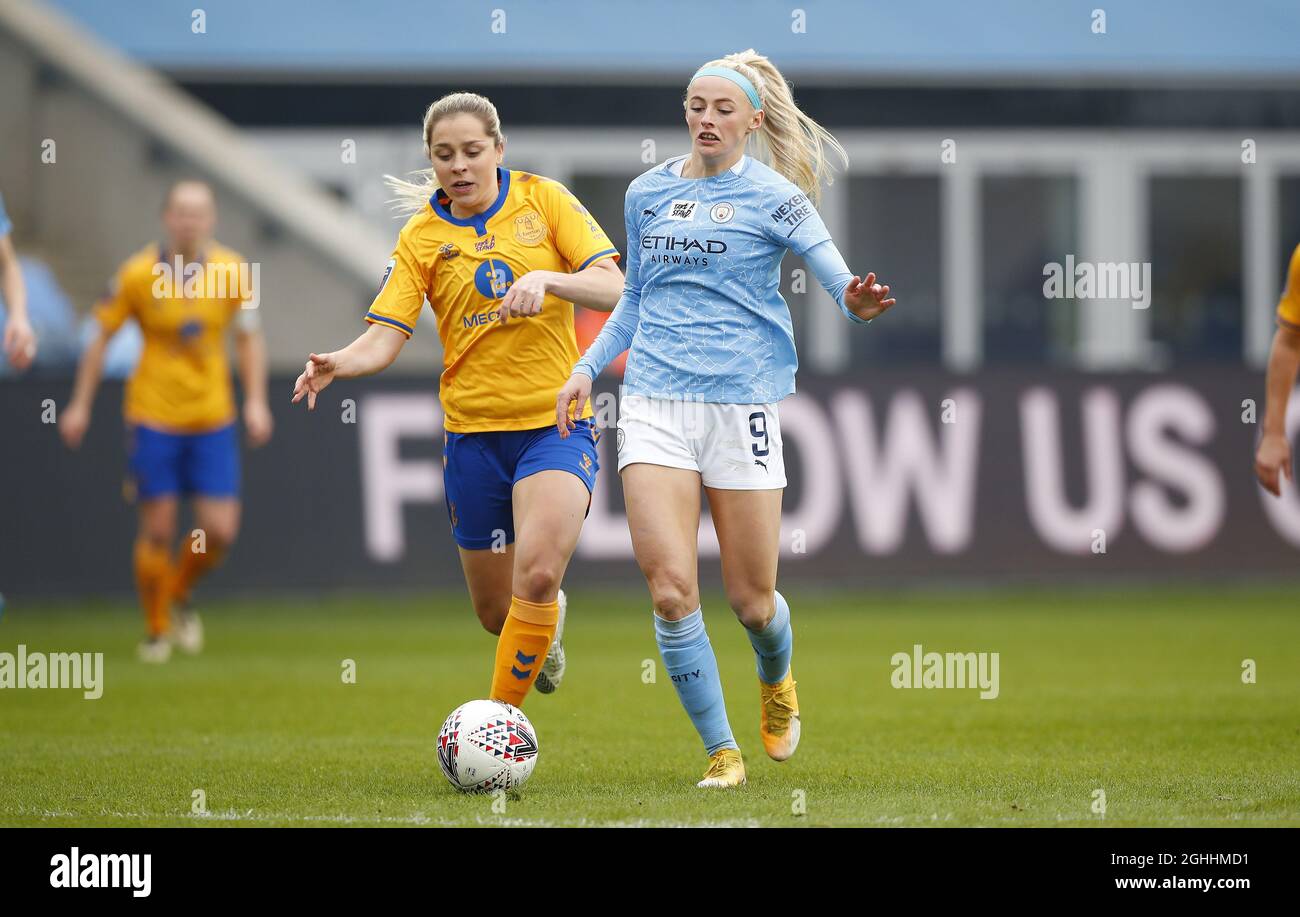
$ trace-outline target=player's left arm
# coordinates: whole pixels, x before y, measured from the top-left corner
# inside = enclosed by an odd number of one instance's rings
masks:
[[[236,321],[236,351],[238,370],[244,394],[243,420],[250,445],[256,448],[265,444],[271,437],[274,424],[268,401],[268,377],[265,339],[259,323],[255,319],[246,317],[255,314],[255,310],[242,310]]]
[[[574,274],[541,270],[530,271],[514,282],[503,300],[500,310],[500,321],[504,324],[512,317],[526,317],[540,312],[546,295],[551,294],[580,306],[603,312],[611,312],[617,304],[624,286],[623,274],[610,256],[597,261]]]
[[[805,259],[819,281],[847,317],[858,323],[867,323],[896,304],[896,300],[889,296],[890,286],[878,282],[874,272],[868,272],[865,279],[851,272],[810,199],[790,183],[768,189],[764,206],[776,219],[763,221],[764,231],[772,241],[784,246]],[[787,230],[790,221],[795,225]]]
[[[875,273],[870,271],[864,279],[850,271],[833,241],[826,239],[804,252],[803,257],[825,290],[837,303],[846,316],[855,322],[866,323],[886,311],[896,303],[895,299],[889,297],[890,285],[878,283]]]
[[[19,262],[12,241],[12,236],[6,232],[0,235],[0,290],[7,308],[8,315],[3,327],[3,348],[9,362],[18,370],[24,370],[30,366],[36,353],[37,340],[28,317],[26,291]]]
[[[570,192],[557,182],[543,180],[537,200],[551,233],[551,241],[560,257],[572,268],[571,272],[531,271],[516,280],[503,300],[499,320],[505,323],[509,318],[536,314],[541,311],[545,295],[549,293],[580,306],[607,313],[615,308],[623,291],[624,279],[615,262],[619,255],[611,241],[587,210]]]

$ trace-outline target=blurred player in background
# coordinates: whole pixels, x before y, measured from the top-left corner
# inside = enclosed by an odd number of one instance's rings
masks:
[[[777,402],[793,392],[797,364],[790,313],[779,292],[781,260],[788,249],[802,256],[848,318],[864,324],[894,304],[887,287],[851,274],[813,206],[828,168],[826,149],[845,155],[834,138],[796,107],[788,85],[771,62],[751,50],[708,63],[693,76],[683,105],[692,143],[690,155],[673,158],[638,177],[628,189],[625,206],[628,251],[626,290],[614,312],[557,397],[556,420],[562,436],[571,425],[570,408],[586,404],[593,380],[612,359],[629,347],[618,425],[619,464],[634,552],[652,593],[656,639],[672,681],[712,760],[700,787],[731,787],[745,783],[745,766],[727,719],[717,664],[703,621],[696,573],[701,484],[705,487],[719,542],[724,588],[756,652],[761,706],[760,732],[768,755],[779,762],[793,755],[800,736],[799,708],[791,671],[792,637],[789,605],[776,589],[782,494],[786,483]],[[744,155],[751,136],[765,163]]]
[[[0,197],[0,292],[5,308],[5,317],[0,344],[7,360],[17,370],[22,371],[30,366],[35,356],[37,343],[27,312],[26,292],[17,255],[12,242],[12,225],[4,206],[3,197]]]
[[[1290,445],[1286,432],[1286,419],[1289,397],[1295,385],[1300,361],[1300,245],[1291,256],[1286,284],[1277,310],[1277,325],[1271,349],[1266,376],[1266,404],[1262,435],[1256,455],[1256,472],[1261,485],[1274,495],[1280,495],[1280,475],[1284,474],[1289,482],[1294,480]]]
[[[608,312],[617,302],[623,283],[615,247],[583,206],[559,182],[502,167],[504,141],[496,108],[487,98],[471,93],[454,93],[431,104],[424,118],[424,148],[433,165],[420,184],[390,180],[413,215],[402,229],[378,293],[365,318],[371,326],[344,350],[310,357],[295,387],[293,402],[307,398],[309,410],[331,380],[374,374],[390,365],[413,332],[426,298],[433,308],[444,353],[439,393],[445,422],[444,477],[447,507],[472,603],[484,628],[499,636],[490,697],[519,706],[535,680],[544,694],[555,689],[564,673],[563,627],[566,599],[560,585],[583,524],[597,470],[596,433],[589,410],[577,421],[575,437],[561,441],[553,424],[553,395],[578,357],[573,304]]]
[[[240,255],[211,239],[217,213],[212,189],[200,181],[181,181],[167,192],[162,217],[167,242],[150,244],[121,265],[108,295],[94,308],[100,331],[82,355],[71,400],[58,418],[62,437],[69,448],[78,448],[86,432],[108,342],[129,316],[139,322],[145,343],[141,357],[125,388],[124,411],[129,433],[129,469],[139,512],[139,529],[134,550],[135,579],[146,619],[148,638],[138,647],[141,660],[165,663],[174,642],[185,652],[202,650],[202,623],[190,603],[194,583],[220,563],[237,536],[240,520],[240,464],[235,402],[226,353],[226,330],[233,325],[244,400],[243,419],[249,443],[256,448],[270,440],[273,423],[266,396],[267,368],[252,273]],[[199,540],[184,539],[176,552],[180,498],[190,497]],[[174,630],[171,621],[173,605],[177,610]]]

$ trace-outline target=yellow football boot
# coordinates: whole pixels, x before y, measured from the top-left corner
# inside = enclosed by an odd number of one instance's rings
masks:
[[[791,673],[787,674],[779,684],[768,684],[760,681],[760,691],[762,704],[760,730],[761,736],[766,752],[773,760],[784,761],[791,757],[797,748],[801,732],[796,686]]]
[[[739,749],[721,749],[710,756],[710,764],[702,780],[696,785],[701,788],[730,788],[744,785],[746,781],[745,767]]]

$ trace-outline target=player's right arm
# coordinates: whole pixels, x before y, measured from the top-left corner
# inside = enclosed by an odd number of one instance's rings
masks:
[[[1266,404],[1262,435],[1256,454],[1256,473],[1260,484],[1275,496],[1280,495],[1280,475],[1285,474],[1286,478],[1293,481],[1292,458],[1285,427],[1289,396],[1295,385],[1300,362],[1300,246],[1296,247],[1290,263],[1287,284],[1278,307],[1278,325],[1271,348],[1266,377]]]
[[[405,342],[412,334],[425,300],[425,292],[429,287],[429,269],[411,245],[410,233],[418,231],[419,219],[418,214],[403,229],[381,282],[381,287],[365,317],[370,327],[344,349],[330,353],[309,355],[303,372],[296,381],[292,400],[295,404],[306,398],[309,410],[314,410],[317,395],[336,378],[344,379],[375,374],[388,367],[396,358]]]
[[[95,337],[82,353],[76,373],[72,397],[59,418],[58,423],[61,436],[66,446],[71,449],[78,449],[89,426],[94,397],[101,379],[105,351],[111,335],[101,327]]]
[[[1294,481],[1290,446],[1285,429],[1285,419],[1290,392],[1294,388],[1300,363],[1300,329],[1279,325],[1275,333],[1269,359],[1266,380],[1267,396],[1263,430],[1256,457],[1256,472],[1261,485],[1275,496],[1280,495],[1280,474],[1284,474],[1289,481]]]
[[[72,449],[78,449],[89,426],[94,398],[101,380],[105,352],[112,337],[134,310],[133,289],[128,279],[125,265],[115,277],[111,291],[94,308],[93,313],[98,325],[97,333],[80,357],[71,398],[58,419],[60,434],[65,444]]]
[[[625,224],[627,240],[626,270],[622,295],[598,336],[576,365],[568,381],[557,394],[556,409],[557,428],[561,438],[566,438],[574,425],[573,418],[579,415],[589,396],[594,380],[607,365],[629,348],[639,324],[639,306],[641,294],[640,266],[639,195],[631,186],[625,196]]]
[[[303,373],[297,378],[292,399],[295,405],[306,396],[309,410],[314,410],[317,395],[336,378],[344,379],[375,374],[388,367],[396,358],[407,339],[399,330],[376,322],[344,349],[330,353],[310,354]]]

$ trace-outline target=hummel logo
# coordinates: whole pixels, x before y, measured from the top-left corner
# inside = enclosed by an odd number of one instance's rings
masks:
[[[641,215],[649,215],[653,216],[656,215],[654,210],[650,209],[644,209]]]
[[[516,659],[521,665],[528,666],[533,664],[536,659],[536,654],[530,655],[523,654],[521,650],[517,650],[516,655]],[[531,668],[522,670],[516,666],[512,665],[511,673],[516,679],[523,680],[532,675],[533,671]]]
[[[755,458],[754,464],[762,466],[766,472],[768,470],[765,463]]]

